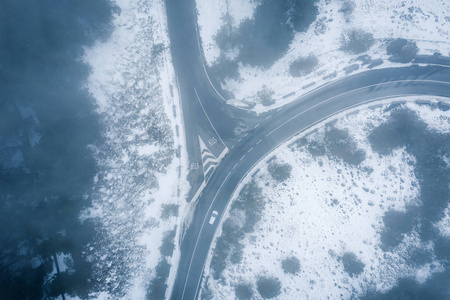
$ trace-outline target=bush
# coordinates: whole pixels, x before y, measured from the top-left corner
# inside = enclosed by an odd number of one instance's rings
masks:
[[[291,76],[296,77],[298,77],[306,75],[312,72],[318,64],[318,58],[312,55],[307,56],[309,57],[301,57],[294,61],[290,64],[289,73],[290,71]]]
[[[216,78],[221,82],[223,82],[228,78],[235,79],[239,79],[239,66],[237,61],[235,60],[231,60],[228,58],[223,54],[221,54],[214,63],[210,69],[212,76]]]
[[[178,212],[179,206],[176,204],[163,204],[162,207],[161,218],[165,220],[166,219],[173,216],[177,217],[178,216]]]
[[[390,60],[406,63],[411,61],[416,57],[418,50],[418,48],[416,42],[408,41],[406,39],[398,38],[390,43],[387,47],[387,54],[393,56]]]
[[[300,262],[296,257],[292,256],[292,257],[287,258],[282,261],[282,267],[285,273],[295,274],[300,271]]]
[[[262,90],[258,91],[256,96],[257,96],[258,101],[264,106],[269,106],[275,103],[275,100],[272,99],[273,94],[274,96],[274,91],[266,87],[268,86],[264,85],[263,86]]]
[[[325,132],[325,138],[326,146],[329,152],[334,156],[341,159],[345,162],[354,165],[358,165],[365,160],[366,156],[365,151],[357,148],[357,145],[353,139],[352,139],[347,130],[343,130],[333,127]]]
[[[170,272],[170,269],[171,265],[167,263],[166,259],[162,259],[158,264],[156,268],[156,276],[151,282],[149,287],[147,291],[147,298],[150,299],[157,299],[157,300],[161,299],[161,300],[165,298],[165,294],[167,287],[167,286],[166,282]]]
[[[259,294],[263,297],[261,298],[268,299],[273,298],[279,295],[281,290],[281,284],[278,278],[274,277],[259,277],[257,281],[257,287]]]
[[[244,300],[251,299],[253,295],[253,291],[251,286],[249,285],[244,284],[240,284],[235,287],[235,292],[236,298],[240,300]]]
[[[159,56],[165,49],[166,48],[164,44],[162,43],[157,43],[159,44],[154,44],[152,47],[151,51],[151,55],[154,57]]]
[[[407,44],[407,40],[402,38],[398,38],[390,43],[387,47],[387,54],[390,55],[398,55],[400,54],[403,47]]]
[[[362,30],[352,30],[346,32],[342,34],[341,39],[341,49],[345,52],[352,54],[357,54],[362,53],[370,49],[370,48],[374,43],[373,34],[369,33]]]
[[[174,239],[176,231],[177,230],[173,230],[169,231],[166,231],[164,234],[163,238],[162,243],[159,249],[162,256],[172,256],[174,248]]]
[[[343,14],[345,18],[346,22],[349,22],[350,16],[351,16],[353,12],[355,7],[355,3],[352,1],[344,1],[342,5],[340,10],[338,11],[342,13],[344,13]]]
[[[351,276],[359,275],[363,270],[365,266],[356,256],[355,254],[350,252],[346,252],[342,257],[342,261],[344,266],[344,270]]]
[[[225,51],[230,50],[237,46],[239,41],[239,33],[237,28],[233,27],[234,22],[231,16],[227,15],[225,24],[220,28],[214,37],[214,39],[217,44],[222,51]]]
[[[414,216],[412,211],[403,212],[390,210],[386,212],[383,218],[384,226],[383,230],[381,233],[381,248],[386,251],[390,250],[395,247],[399,245],[403,240],[405,234],[409,232],[413,227],[415,220]]]
[[[291,176],[292,166],[288,164],[279,164],[275,162],[271,162],[268,167],[268,171],[272,178],[279,182],[282,182],[286,180]]]
[[[254,66],[260,66],[264,68],[268,68],[285,53],[294,36],[294,31],[305,31],[315,19],[318,11],[315,5],[316,0],[304,0],[300,1],[284,0],[262,0],[255,10],[252,21],[249,19],[241,23],[239,28],[240,34],[241,53],[239,57],[242,62]]]

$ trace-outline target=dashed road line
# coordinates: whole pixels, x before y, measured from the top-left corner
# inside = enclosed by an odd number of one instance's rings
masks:
[[[256,144],[257,145],[261,143],[262,141],[263,140],[259,140]]]
[[[253,147],[252,147],[246,152],[248,153],[253,150]]]

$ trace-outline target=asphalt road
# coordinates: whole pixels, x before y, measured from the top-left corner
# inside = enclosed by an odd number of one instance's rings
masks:
[[[256,164],[260,160],[289,138],[323,120],[337,113],[355,106],[391,97],[409,95],[430,95],[450,97],[450,68],[436,64],[450,65],[449,59],[434,57],[420,57],[420,64],[432,63],[436,65],[374,70],[357,74],[325,85],[281,108],[259,116],[229,106],[221,99],[204,70],[202,53],[199,46],[194,9],[194,0],[166,0],[171,47],[175,70],[178,77],[185,125],[187,152],[191,163],[201,162],[201,157],[198,138],[218,137],[219,142],[210,149],[217,156],[225,149],[229,150],[210,178],[198,198],[192,224],[188,229],[181,243],[181,257],[174,287],[172,293],[172,299],[197,299],[205,262],[213,238],[221,217],[239,183]],[[191,168],[189,178],[192,187],[191,198],[204,179],[202,172],[198,169]],[[219,211],[219,219],[212,225],[208,224],[212,210]],[[245,124],[249,129],[237,135],[235,129],[238,124]]]

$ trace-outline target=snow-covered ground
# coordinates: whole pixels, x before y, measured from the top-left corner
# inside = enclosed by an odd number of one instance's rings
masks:
[[[432,242],[422,243],[415,228],[406,234],[400,245],[386,252],[382,248],[381,237],[384,224],[383,217],[388,210],[403,211],[408,207],[420,204],[420,187],[414,171],[416,158],[402,148],[396,149],[389,155],[383,156],[373,151],[368,136],[372,129],[387,121],[392,112],[384,106],[359,109],[357,113],[337,116],[335,124],[324,126],[332,120],[327,120],[287,142],[258,164],[237,190],[231,203],[239,200],[240,189],[252,179],[260,189],[265,208],[261,219],[256,225],[254,231],[246,234],[240,242],[243,246],[242,261],[233,263],[228,259],[221,278],[215,280],[211,262],[214,251],[208,257],[205,272],[207,283],[202,293],[204,299],[225,299],[234,294],[236,285],[246,285],[253,290],[253,299],[261,299],[257,291],[257,279],[261,276],[276,276],[281,283],[281,293],[277,299],[348,299],[364,293],[368,290],[385,291],[394,287],[400,277],[409,277],[422,284],[431,274],[442,272],[444,268],[435,256]],[[352,164],[328,155],[313,156],[304,145],[320,145],[326,142],[326,132],[332,128],[347,131],[357,149],[365,151],[365,159],[359,164]],[[450,112],[409,102],[404,105],[416,113],[433,132],[450,133]],[[272,178],[268,166],[273,163],[291,165],[291,176],[283,182],[278,182]],[[365,267],[356,277],[345,271],[343,256],[352,252]],[[245,215],[231,204],[221,220],[220,229],[227,220],[236,226],[242,226],[245,222]],[[300,271],[295,275],[283,272],[282,261],[293,256],[300,260]],[[435,224],[442,236],[448,236],[450,229],[448,207],[442,219]],[[416,251],[424,251],[432,257],[429,262],[422,264],[411,264],[410,257]],[[212,248],[216,247],[221,231],[216,234]],[[306,139],[307,143],[297,143],[301,139]]]
[[[121,11],[114,17],[115,30],[107,41],[85,50],[85,62],[91,65],[92,71],[88,83],[88,89],[96,99],[102,120],[104,143],[93,147],[99,168],[92,194],[93,208],[85,212],[83,220],[97,222],[101,229],[98,244],[87,249],[87,253],[92,259],[97,280],[101,281],[103,293],[92,296],[104,299],[144,299],[156,275],[155,268],[159,262],[166,260],[172,266],[171,271],[176,270],[179,256],[179,250],[175,241],[174,254],[163,257],[160,248],[164,235],[178,228],[185,212],[185,198],[188,187],[186,180],[187,161],[176,80],[171,59],[164,1],[115,0]],[[166,293],[170,293],[174,274],[171,274]],[[177,230],[175,240],[179,239]]]
[[[356,59],[363,54],[369,55],[372,60],[383,59],[383,63],[373,68],[397,67],[406,65],[399,63],[393,63],[387,60],[386,48],[390,39],[402,38],[417,42],[418,54],[432,55],[437,52],[445,56],[450,56],[449,30],[450,26],[450,2],[443,0],[432,1],[416,0],[403,1],[381,0],[341,1],[318,0],[317,5],[319,14],[306,32],[297,32],[286,53],[267,70],[239,63],[239,79],[227,79],[221,88],[233,93],[235,99],[228,99],[230,104],[261,112],[281,106],[301,95],[329,81],[348,76],[345,68],[356,64],[358,69],[351,72],[353,74],[367,70],[370,65]],[[252,0],[221,0],[217,1],[197,0],[198,25],[207,66],[212,66],[222,52],[213,38],[224,23],[224,17],[228,12],[234,20],[233,26],[238,27],[243,20],[252,17],[259,1]],[[374,44],[367,52],[358,54],[349,54],[340,50],[340,40],[342,33],[356,29],[373,34]],[[290,64],[300,57],[306,57],[310,55],[317,57],[318,63],[313,72],[299,77],[291,76],[289,70]],[[257,92],[263,89],[263,86],[273,91],[274,105],[263,106],[257,98]],[[352,12],[345,14],[341,10],[345,2],[354,8]],[[233,49],[234,53],[224,53],[230,57],[236,56],[240,49]],[[283,98],[294,91],[293,95]]]

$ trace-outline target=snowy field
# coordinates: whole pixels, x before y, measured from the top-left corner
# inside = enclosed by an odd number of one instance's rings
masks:
[[[329,81],[374,68],[396,67],[406,65],[389,61],[386,49],[392,39],[402,38],[417,44],[418,54],[432,55],[436,53],[446,56],[450,55],[449,29],[450,25],[450,3],[445,0],[428,1],[420,0],[399,1],[381,0],[341,1],[319,0],[316,4],[318,11],[317,17],[305,32],[297,32],[284,55],[267,69],[239,63],[237,78],[226,78],[221,84],[223,89],[233,94],[228,97],[230,104],[260,112],[278,107],[315,88]],[[214,67],[221,55],[231,59],[237,58],[240,50],[238,46],[226,50],[220,49],[216,41],[217,33],[231,16],[233,28],[237,29],[246,19],[252,18],[259,1],[251,0],[221,0],[217,1],[197,0],[198,25],[207,66]],[[361,30],[373,35],[373,43],[367,51],[354,54],[341,50],[341,35],[353,30]],[[306,58],[312,56],[316,58],[315,66],[304,75],[293,77],[290,72],[290,65],[299,58]],[[275,103],[262,105],[257,93],[265,88],[273,92],[272,99]],[[294,95],[283,97],[294,91]],[[360,55],[368,55],[362,59]]]
[[[188,187],[186,180],[187,157],[183,143],[184,139],[176,82],[171,60],[164,1],[116,0],[121,10],[114,19],[115,29],[108,41],[96,44],[92,49],[86,49],[85,61],[93,67],[88,84],[89,91],[95,96],[102,119],[104,146],[93,148],[99,167],[93,192],[94,208],[85,212],[83,219],[97,222],[102,229],[100,240],[88,250],[92,260],[97,280],[104,283],[99,289],[106,291],[92,297],[104,299],[142,299],[146,298],[163,299],[165,291],[170,293],[170,286],[167,290],[163,287],[167,277],[167,268],[172,265],[170,279],[177,267],[179,250],[174,241],[178,238],[178,228],[184,212],[185,198]]]
[[[258,283],[259,278],[277,278],[280,289],[277,299],[346,299],[363,295],[369,291],[385,292],[393,288],[400,278],[411,278],[419,284],[425,282],[430,276],[444,271],[443,262],[437,258],[433,241],[422,242],[416,227],[403,234],[397,245],[390,248],[386,246],[383,235],[388,222],[388,215],[407,215],[410,209],[421,205],[421,186],[417,177],[417,159],[403,147],[397,148],[387,155],[381,155],[373,149],[369,136],[374,129],[388,121],[393,110],[387,110],[388,105],[364,109],[338,118],[333,122],[326,121],[277,149],[266,159],[256,166],[253,173],[241,185],[240,195],[235,195],[221,222],[221,230],[217,234],[207,261],[201,299],[226,299],[240,291],[241,299],[261,299]],[[409,102],[402,107],[415,113],[419,121],[426,123],[427,129],[434,134],[450,134],[450,110],[444,111],[437,108]],[[223,238],[226,226],[234,232],[245,231],[241,239],[227,250],[226,266],[217,277],[218,264],[213,256],[218,252],[219,237]],[[252,184],[256,184],[256,201],[261,213],[253,229],[246,228],[248,217],[254,219],[255,213],[243,212],[239,202],[250,203],[242,191],[247,192]],[[450,203],[438,222],[433,223],[442,237],[450,237]],[[283,178],[283,172],[274,173],[274,166],[281,166],[290,173]],[[346,141],[345,148],[333,148],[332,139],[339,143]],[[419,253],[428,259],[423,262],[417,262],[412,258]],[[450,168],[448,153],[440,158]],[[289,269],[289,265],[294,265],[290,259],[297,260],[299,268]],[[344,137],[341,141],[335,137],[339,134]]]

